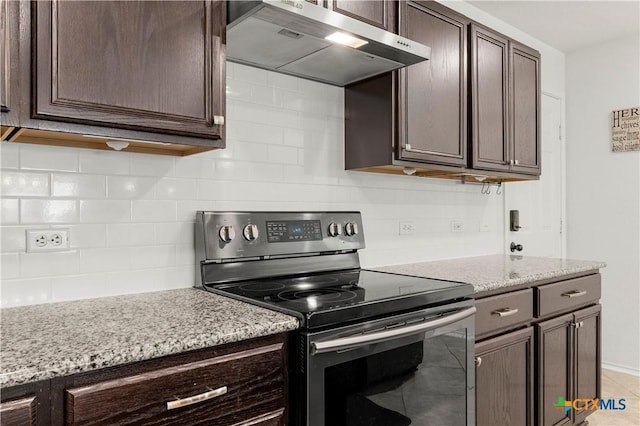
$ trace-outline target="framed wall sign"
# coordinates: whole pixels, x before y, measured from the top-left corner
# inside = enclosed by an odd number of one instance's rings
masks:
[[[613,152],[636,151],[640,151],[640,107],[636,107],[612,111],[612,130],[611,143]]]

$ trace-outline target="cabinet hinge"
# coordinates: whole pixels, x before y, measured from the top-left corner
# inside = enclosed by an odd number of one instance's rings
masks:
[[[559,130],[558,137],[559,135],[559,140],[563,140],[562,131],[562,125],[559,125]]]

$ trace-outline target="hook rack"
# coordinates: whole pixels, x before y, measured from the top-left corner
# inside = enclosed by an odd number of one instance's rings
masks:
[[[496,182],[489,181],[489,182],[486,181],[487,177],[483,176],[472,176],[476,181],[471,180],[469,181],[465,179],[470,175],[464,176],[464,174],[461,178],[461,183],[466,184],[474,184],[483,185],[480,192],[483,194],[491,194],[491,186],[496,184],[496,195],[502,195],[503,192],[502,187],[503,180],[499,180]]]

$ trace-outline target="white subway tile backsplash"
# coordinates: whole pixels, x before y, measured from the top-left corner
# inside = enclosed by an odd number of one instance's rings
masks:
[[[104,272],[118,270],[127,270],[131,269],[131,253],[133,249],[126,247],[119,247],[115,248],[107,248],[85,249],[80,251],[80,266],[79,271],[82,273]]]
[[[27,146],[21,147],[20,158],[20,168],[23,170],[40,170],[59,171],[74,172],[78,170],[78,151],[59,147]]]
[[[131,222],[131,201],[127,200],[80,200],[80,220],[84,223],[103,223],[126,222]]]
[[[197,183],[192,179],[184,179],[164,178],[158,180],[155,187],[156,199],[165,200],[192,200],[196,198]]]
[[[82,173],[91,173],[109,175],[127,175],[130,171],[130,157],[127,156],[120,152],[99,151],[85,150],[80,150],[79,157],[79,171]]]
[[[16,278],[20,276],[20,266],[19,255],[15,253],[8,254],[4,254],[0,255],[0,268],[1,276],[2,280],[13,278]]]
[[[15,224],[19,222],[19,199],[11,199],[3,198],[1,201],[1,212],[0,217],[2,225]]]
[[[244,66],[235,66],[234,75],[234,80],[241,80],[249,82],[256,85],[267,86],[267,73],[260,69],[252,67]]]
[[[360,253],[362,266],[368,266],[502,252],[503,196],[481,196],[478,186],[414,177],[344,171],[344,89],[228,62],[226,148],[182,158],[120,152],[10,144],[0,144],[3,171],[2,204],[2,307],[193,286],[195,279],[194,223],[196,210],[362,210],[368,247]],[[66,252],[25,254],[25,228],[69,227],[71,250]],[[417,232],[409,237],[398,235],[398,221],[413,220]],[[452,235],[449,223],[455,217],[465,221],[465,232]],[[489,225],[490,231],[479,232],[481,222]]]
[[[156,283],[158,274],[153,271],[145,270],[138,270],[134,271],[127,271],[109,272],[106,276],[106,293],[109,295],[117,295],[144,292],[155,291],[159,290]]]
[[[109,247],[134,246],[139,246],[152,244],[155,240],[155,226],[150,223],[122,223],[120,224],[110,224],[106,225],[107,239]]]
[[[107,296],[106,285],[106,273],[98,273],[94,274],[86,274],[51,278],[51,300],[55,302],[76,300],[90,298]]]
[[[228,80],[226,86],[226,93],[227,99],[237,99],[247,101],[251,101],[252,91],[252,85],[247,82],[239,80]]]
[[[210,200],[202,200],[198,201],[177,201],[177,222],[191,222],[195,221],[196,215],[196,211],[201,210],[205,211],[208,210],[216,210],[218,202]]]
[[[155,224],[155,244],[163,245],[166,244],[186,244],[193,245],[194,239],[194,229],[195,213],[190,217],[189,221],[181,222],[177,222],[159,223]]]
[[[26,279],[4,280],[0,283],[1,307],[4,308],[15,306],[36,304],[50,302],[51,300],[51,280],[48,278],[39,278],[35,279]]]
[[[19,152],[20,146],[16,144],[8,143],[0,143],[0,164],[2,169],[19,169]]]
[[[22,197],[43,196],[49,196],[50,194],[49,174],[45,173],[37,173],[6,171],[2,171],[1,180],[2,181],[1,192],[2,196],[18,196]]]
[[[176,220],[177,208],[176,201],[140,201],[136,200],[132,202],[132,222],[161,222],[174,221]]]
[[[236,140],[260,143],[272,145],[282,144],[283,138],[283,127],[275,126],[268,124],[263,124],[246,121],[244,121],[250,117],[242,117],[240,116],[236,119],[238,120],[238,125],[227,130],[227,139],[232,140]]]
[[[48,253],[24,253],[20,254],[20,277],[34,277],[43,276],[50,277],[60,275],[68,275],[77,274],[79,269],[79,255],[77,251],[73,251]]]
[[[155,282],[159,289],[172,289],[193,287],[195,280],[195,269],[192,264],[188,266],[181,266],[157,270],[157,274],[158,276]]]
[[[170,266],[174,266],[176,257],[176,248],[172,245],[163,246],[162,244],[158,246],[147,246],[137,247],[131,251],[131,261],[132,269],[139,269],[156,268]]]
[[[69,229],[69,238],[70,248],[75,249],[87,248],[106,247],[106,229],[107,225],[103,224],[80,224],[78,225],[64,225],[64,228]]]
[[[128,200],[139,199],[153,199],[155,195],[154,189],[157,181],[157,179],[148,177],[126,176],[107,176],[107,197],[111,199],[124,199]]]
[[[201,155],[200,156],[175,158],[175,175],[179,178],[198,178],[211,179],[215,177],[215,159],[211,158],[207,158]]]
[[[59,173],[53,173],[51,179],[51,195],[54,197],[79,198],[105,198],[106,190],[105,177],[100,175],[79,174]]]
[[[270,145],[268,151],[268,161],[275,163],[282,164],[298,164],[298,149],[293,147],[282,146],[278,146]]]
[[[20,202],[20,222],[23,224],[34,224],[65,223],[73,223],[78,221],[78,201],[72,200],[22,199]]]
[[[174,175],[174,160],[172,157],[168,157],[149,155],[135,154],[137,155],[132,156],[130,161],[131,175],[146,176],[154,176],[161,177]]]
[[[1,240],[0,246],[2,253],[24,252],[26,248],[26,227],[14,226],[4,226],[2,229],[0,234]]]

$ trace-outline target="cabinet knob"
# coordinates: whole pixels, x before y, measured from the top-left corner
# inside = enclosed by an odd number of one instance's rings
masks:
[[[474,362],[476,366],[476,367],[480,367],[480,366],[482,362],[482,358],[480,357],[475,357]]]
[[[218,115],[214,116],[213,121],[214,125],[218,125],[223,126],[225,123],[225,117],[223,116],[216,116]]]
[[[514,160],[514,165],[519,165],[519,160]]]

